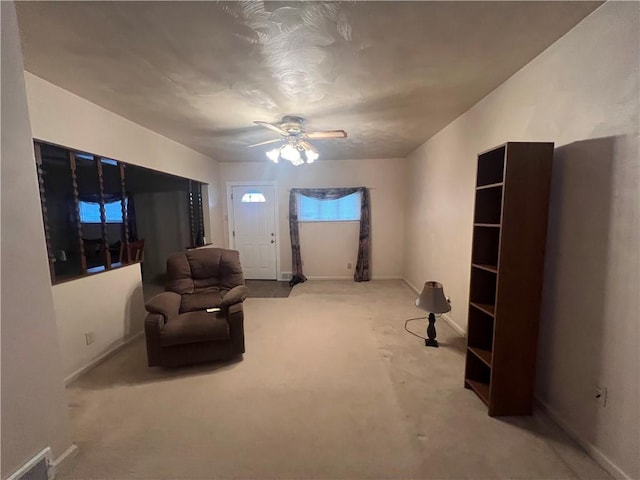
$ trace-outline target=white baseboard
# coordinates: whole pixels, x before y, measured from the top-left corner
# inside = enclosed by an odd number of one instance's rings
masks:
[[[312,275],[307,277],[308,280],[352,280],[354,279],[353,275],[345,276],[314,276]],[[398,276],[374,276],[370,279],[373,281],[380,280],[402,280],[402,277]]]
[[[55,468],[53,468],[54,461],[53,460],[51,447],[46,447],[38,453],[7,478],[7,480],[20,480],[26,477],[33,468],[39,463],[44,460],[46,462],[47,474],[48,479],[51,480],[55,478]]]
[[[58,468],[65,462],[70,459],[75,457],[78,453],[78,447],[76,444],[72,444],[69,448],[55,459],[53,463],[54,472],[57,472]]]
[[[144,330],[121,340],[116,343],[86,365],[78,369],[69,375],[64,380],[65,386],[72,382],[86,372],[112,355],[125,346],[144,334]]]
[[[307,276],[307,280],[353,280],[353,275],[349,275],[351,276]]]
[[[585,450],[588,455],[592,457],[595,461],[617,479],[626,480],[632,480],[631,476],[627,474],[604,454],[601,450],[578,434],[562,417],[556,410],[537,396],[535,396],[536,403],[543,413],[544,413],[555,423],[573,440]]]
[[[467,336],[467,332],[459,325],[447,314],[442,314],[441,318],[454,330],[460,335],[460,336],[465,337]]]
[[[410,281],[403,277],[402,279],[409,288],[414,291],[415,294],[418,295],[420,294],[420,290],[411,283]]]
[[[466,337],[467,334],[465,330],[453,320],[450,316],[446,314],[442,314],[441,318],[455,331],[462,337]],[[410,281],[405,278],[401,278],[409,288],[414,291],[415,294],[418,295],[420,294],[420,290],[413,285]]]

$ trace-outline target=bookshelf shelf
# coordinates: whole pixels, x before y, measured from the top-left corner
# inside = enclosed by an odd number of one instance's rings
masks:
[[[491,265],[481,264],[473,263],[472,266],[473,267],[488,271],[493,273],[497,273],[497,266]]]
[[[475,355],[481,360],[490,368],[491,368],[492,356],[492,352],[488,350],[480,349],[481,348],[468,347],[468,350]]]
[[[493,317],[495,314],[495,306],[493,305],[470,302],[470,305],[487,314]]]
[[[477,381],[467,379],[466,383],[480,398],[487,406],[489,406],[490,388],[489,384],[484,383]]]
[[[497,183],[489,184],[476,187],[476,190],[486,189],[493,188],[501,187],[503,186],[503,182],[499,182]]]

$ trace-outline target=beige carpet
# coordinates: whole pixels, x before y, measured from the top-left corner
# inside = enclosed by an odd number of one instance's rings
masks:
[[[198,479],[231,478],[283,479],[296,478],[330,479],[401,478],[476,479],[511,478],[548,479],[609,477],[540,413],[531,418],[489,418],[481,401],[471,392],[463,388],[464,340],[442,321],[437,324],[441,349],[426,349],[421,340],[403,332],[404,319],[421,314],[413,305],[414,294],[401,281],[347,282],[310,282],[295,286],[289,298],[250,298],[245,301],[247,350],[243,360],[227,364],[168,371],[146,368],[143,339],[136,341],[76,381],[68,389],[74,438],[81,451],[60,472],[61,479]],[[411,326],[419,332],[426,328],[419,321]]]
[[[292,289],[289,285],[289,281],[263,280],[245,280],[245,283],[249,290],[249,298],[286,298],[289,296]]]

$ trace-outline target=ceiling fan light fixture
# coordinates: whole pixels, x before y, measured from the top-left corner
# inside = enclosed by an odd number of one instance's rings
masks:
[[[296,166],[302,165],[306,163],[310,164],[319,158],[319,153],[304,145],[297,145],[289,143],[281,147],[272,149],[266,152],[266,156],[274,163],[278,163],[280,159],[284,159]]]
[[[297,148],[290,144],[285,144],[280,150],[280,156],[285,159],[296,165],[301,159],[300,153]]]
[[[280,148],[275,148],[266,152],[266,156],[274,163],[278,163],[280,155]]]
[[[281,142],[285,142],[280,147],[272,149],[266,152],[266,156],[274,163],[279,163],[279,159],[285,159],[295,166],[314,163],[319,157],[319,153],[315,147],[306,140],[311,139],[338,139],[347,137],[347,133],[343,130],[334,130],[307,132],[303,124],[304,118],[293,115],[287,115],[282,118],[282,122],[276,123],[272,123],[261,121],[253,121],[257,125],[267,128],[280,134],[282,138],[270,140],[249,145],[249,147],[254,147]]]
[[[312,150],[307,150],[309,149],[305,150],[307,161],[307,163],[312,163],[319,158],[319,154],[316,152]]]

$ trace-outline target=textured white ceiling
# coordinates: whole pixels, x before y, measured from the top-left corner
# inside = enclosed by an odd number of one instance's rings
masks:
[[[239,2],[18,2],[18,13],[27,70],[116,113],[220,161],[264,160],[268,146],[249,149],[245,145],[275,138],[278,134],[251,124],[253,120],[278,121],[285,113],[306,116],[308,130],[345,129],[350,137],[344,140],[314,140],[322,159],[404,157],[522,67],[603,2],[315,2],[243,1]]]

